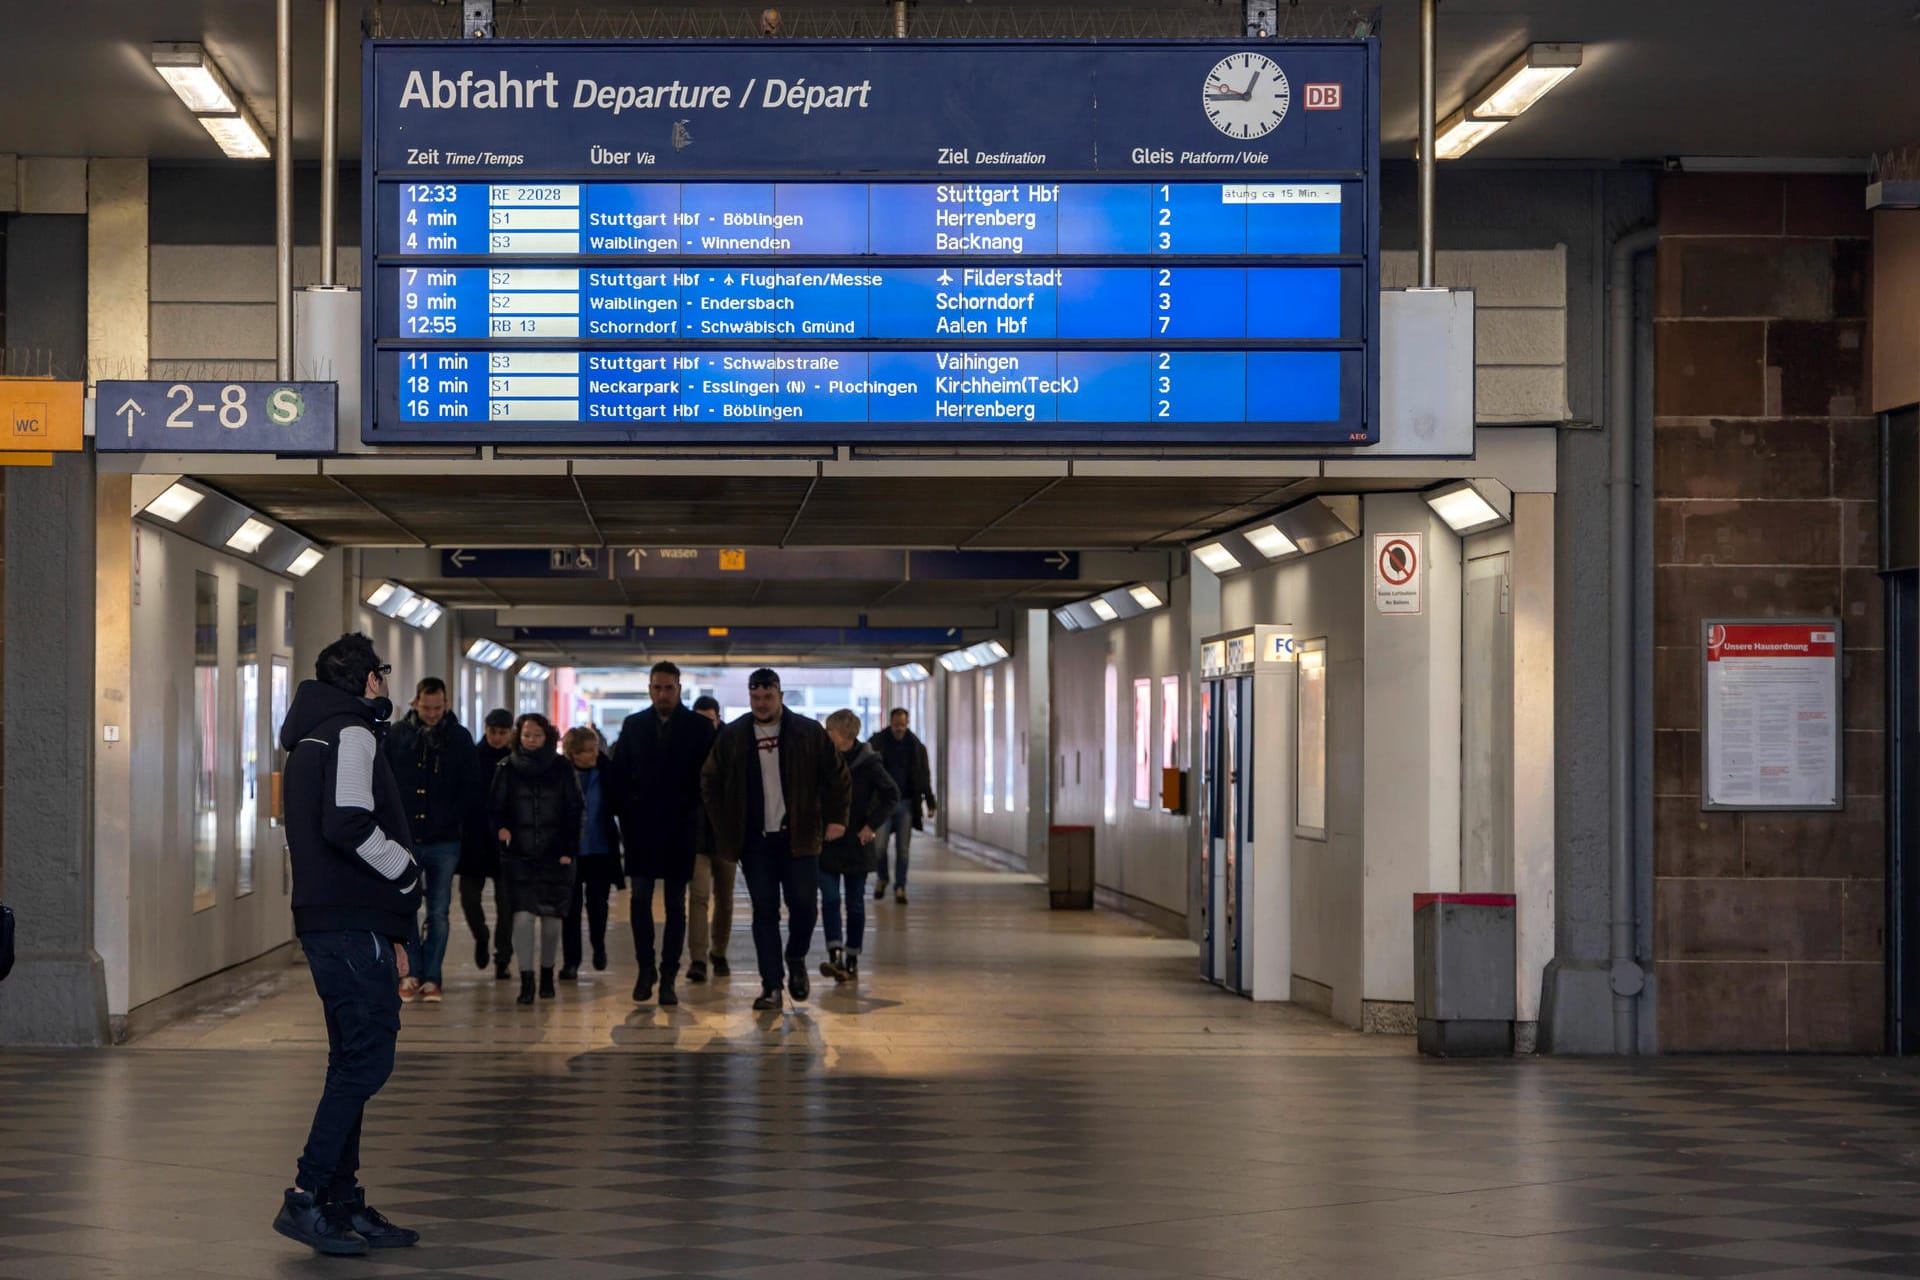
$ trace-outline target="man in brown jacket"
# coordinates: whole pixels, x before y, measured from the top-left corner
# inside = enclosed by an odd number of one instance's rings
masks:
[[[702,797],[712,825],[716,858],[738,861],[747,881],[752,907],[752,929],[763,988],[753,1007],[758,1011],[782,1008],[783,959],[779,927],[780,902],[784,896],[790,923],[784,962],[787,989],[797,1002],[808,999],[807,957],[818,914],[817,858],[823,843],[844,835],[850,797],[850,777],[824,729],[816,722],[785,710],[779,675],[763,667],[748,677],[750,713],[721,729],[700,777]]]

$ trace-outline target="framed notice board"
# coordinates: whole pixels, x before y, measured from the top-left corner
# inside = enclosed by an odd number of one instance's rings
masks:
[[[1702,623],[1702,808],[1708,810],[1839,810],[1844,804],[1841,653],[1842,629],[1839,619],[1783,620],[1709,620]]]

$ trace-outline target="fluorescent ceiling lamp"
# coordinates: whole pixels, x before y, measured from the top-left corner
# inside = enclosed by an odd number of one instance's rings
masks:
[[[972,669],[978,665],[977,659],[968,650],[956,650],[939,656],[938,662],[948,672],[958,672]]]
[[[411,595],[399,605],[395,615],[400,621],[410,621],[428,603],[426,599],[417,595]]]
[[[272,525],[255,517],[249,516],[238,529],[226,539],[226,546],[247,555],[253,554],[273,531]]]
[[[1242,532],[1242,536],[1258,551],[1269,560],[1292,554],[1298,550],[1296,544],[1274,524],[1268,524]]]
[[[1476,120],[1511,119],[1525,112],[1581,65],[1582,47],[1579,43],[1561,44],[1544,43],[1532,45],[1474,98],[1468,114]]]
[[[286,572],[295,577],[304,577],[324,559],[324,553],[320,548],[310,546],[301,552],[288,566]]]
[[[1464,156],[1480,143],[1504,127],[1509,121],[1502,119],[1471,119],[1462,111],[1456,111],[1443,122],[1436,131],[1435,155],[1440,160],[1457,159]]]
[[[171,523],[176,523],[196,508],[205,497],[203,493],[182,483],[176,482],[170,486],[144,508],[144,512]]]
[[[1446,485],[1422,495],[1430,508],[1458,535],[1464,536],[1506,523],[1509,519],[1510,497],[1502,487],[1492,482],[1465,480]]]
[[[202,116],[196,117],[229,159],[261,160],[270,158],[271,154],[263,133],[249,115]]]
[[[529,661],[523,665],[519,673],[519,679],[530,681],[541,681],[547,679],[551,674],[551,669],[536,662]]]
[[[1102,622],[1112,622],[1118,617],[1117,611],[1112,604],[1102,597],[1095,597],[1088,602],[1090,608]]]
[[[433,627],[443,615],[444,611],[443,607],[435,603],[429,601],[426,605],[411,621],[412,625],[422,630],[427,630]]]
[[[515,652],[502,646],[495,644],[496,651],[490,663],[497,670],[504,671],[512,667],[519,661],[518,656]]]
[[[1007,648],[998,640],[991,640],[968,647],[964,652],[975,666],[985,667],[1006,659],[1009,655]]]
[[[469,645],[465,655],[468,660],[481,663],[487,663],[491,661],[492,652],[499,647],[495,642],[484,639],[477,639]]]
[[[209,113],[230,114],[237,110],[237,101],[225,79],[201,45],[196,42],[154,44],[149,55],[156,70],[189,110],[197,114]]]
[[[1161,607],[1165,603],[1153,589],[1145,585],[1135,585],[1129,589],[1129,594],[1136,604],[1145,610],[1152,610]]]
[[[924,681],[930,678],[930,672],[924,664],[913,662],[899,665],[888,669],[885,674],[888,679],[895,683],[915,683]]]
[[[1241,563],[1223,543],[1216,541],[1197,548],[1191,554],[1207,568],[1217,575],[1241,568]]]
[[[378,584],[366,598],[366,604],[377,610],[382,609],[400,589],[395,583],[388,581]]]
[[[1077,631],[1082,629],[1082,624],[1076,614],[1068,606],[1054,610],[1053,616],[1064,628],[1070,631]]]

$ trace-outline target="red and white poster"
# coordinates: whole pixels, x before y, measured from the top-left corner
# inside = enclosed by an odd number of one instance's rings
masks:
[[[1838,621],[1821,620],[1806,622],[1711,622],[1705,623],[1703,808],[1806,809],[1839,808],[1843,800],[1841,766],[1840,638]]]

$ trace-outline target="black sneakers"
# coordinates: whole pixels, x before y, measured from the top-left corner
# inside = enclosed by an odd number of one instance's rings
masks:
[[[319,1253],[332,1256],[361,1256],[369,1251],[369,1241],[357,1233],[341,1219],[329,1214],[326,1207],[320,1205],[312,1193],[296,1188],[288,1188],[284,1194],[283,1203],[272,1224],[276,1232]]]
[[[699,984],[707,982],[708,972],[707,962],[700,960],[693,960],[689,965],[687,976],[689,983]]]
[[[777,1010],[783,1008],[783,997],[778,988],[766,988],[753,1002],[752,1008],[757,1011]]]
[[[788,978],[788,990],[795,1002],[803,1002],[807,1000],[810,994],[810,980],[802,967],[795,967],[790,970]]]
[[[848,952],[843,956],[842,966],[846,972],[848,980],[853,980],[858,978],[859,954],[854,952]]]
[[[377,1210],[367,1205],[363,1190],[350,1199],[335,1201],[324,1206],[326,1214],[339,1226],[343,1226],[362,1239],[370,1249],[378,1249],[410,1247],[418,1243],[420,1232],[396,1226]]]
[[[724,955],[712,955],[712,970],[714,977],[719,978],[729,977],[731,972],[729,963]]]

